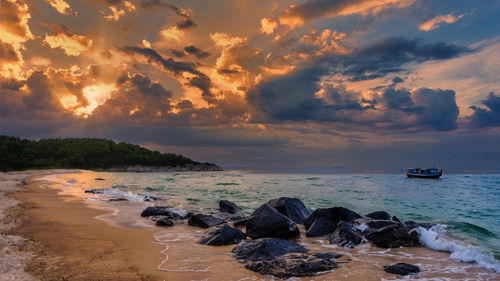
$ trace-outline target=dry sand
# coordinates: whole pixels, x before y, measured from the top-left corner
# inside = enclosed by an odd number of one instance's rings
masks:
[[[121,227],[102,219],[109,210],[91,208],[87,202],[81,198],[60,194],[46,182],[30,179],[28,184],[16,187],[15,183],[31,174],[21,173],[1,174],[2,184],[0,195],[2,211],[20,202],[2,195],[7,191],[24,191],[8,195],[18,200],[24,202],[8,210],[8,216],[3,219],[9,222],[9,227],[16,226],[7,231],[8,235],[1,235],[2,248],[0,280],[33,280],[34,278],[44,280],[269,280],[270,278],[245,269],[243,264],[235,260],[230,253],[233,246],[214,247],[201,245],[196,243],[206,230],[185,225],[177,225],[171,228],[161,228],[157,227],[143,228]],[[396,279],[400,277],[383,272],[383,266],[397,262],[406,262],[419,265],[423,269],[422,273],[410,278],[437,278],[434,280],[460,280],[464,279],[497,280],[497,274],[467,264],[450,261],[448,253],[435,252],[422,247],[398,249],[377,249],[365,243],[356,249],[346,249],[318,243],[318,239],[301,236],[300,241],[314,252],[339,252],[344,254],[340,268],[330,273],[304,278],[297,278],[292,280],[369,280]],[[4,223],[2,230],[7,229]],[[450,272],[450,268],[458,269]]]

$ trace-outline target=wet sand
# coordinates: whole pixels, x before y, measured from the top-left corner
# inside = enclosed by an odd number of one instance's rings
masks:
[[[21,251],[37,255],[28,262],[25,268],[28,273],[42,280],[268,280],[272,278],[245,269],[243,264],[235,260],[230,254],[233,246],[216,247],[201,245],[195,243],[207,230],[182,224],[169,228],[163,228],[152,226],[147,228],[121,227],[102,219],[111,211],[93,208],[84,199],[72,196],[62,195],[47,182],[31,178],[30,183],[24,186],[27,192],[19,192],[10,196],[25,202],[11,210],[11,217],[18,226],[10,230],[9,234],[24,237],[28,240],[20,244]],[[307,238],[303,236],[296,242],[302,243],[313,252],[338,252],[344,255],[339,261],[340,268],[332,272],[293,280],[393,280],[401,277],[383,272],[383,266],[398,262],[408,262],[419,266],[424,272],[410,278],[414,279],[427,278],[436,278],[440,280],[476,279],[487,280],[498,280],[498,274],[477,268],[472,264],[451,261],[448,253],[437,252],[421,247],[398,249],[377,249],[366,243],[355,249],[345,249],[319,241],[315,238]],[[137,219],[142,220],[137,213]]]

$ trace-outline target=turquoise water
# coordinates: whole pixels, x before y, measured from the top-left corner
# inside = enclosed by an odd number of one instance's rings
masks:
[[[59,176],[59,180],[64,180],[73,186],[79,186],[82,190],[88,188],[109,188],[114,191],[109,195],[126,194],[151,195],[168,199],[168,203],[185,210],[212,211],[217,209],[219,200],[224,199],[230,200],[241,206],[249,214],[256,208],[270,199],[283,196],[300,198],[311,211],[321,207],[343,206],[362,214],[380,210],[384,210],[404,220],[426,221],[440,224],[439,231],[459,244],[469,246],[490,257],[473,258],[479,265],[482,261],[476,259],[486,259],[487,268],[500,272],[500,193],[500,174],[446,174],[438,180],[408,178],[401,174],[341,174],[327,175],[254,173],[242,171],[227,171],[229,172],[189,173],[93,173],[85,177],[79,177],[69,174]],[[444,248],[442,241],[429,241],[427,246],[436,250],[449,251],[458,256],[458,260],[468,260],[470,253],[449,245]],[[104,181],[95,181],[93,176],[104,178]],[[130,198],[140,200],[141,196]]]

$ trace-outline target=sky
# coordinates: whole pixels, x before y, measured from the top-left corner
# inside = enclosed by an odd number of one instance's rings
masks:
[[[135,143],[157,151],[180,153],[199,161],[215,162],[225,168],[280,169],[317,169],[322,171],[344,167],[356,170],[399,170],[406,167],[438,165],[446,170],[500,171],[500,2],[493,0],[304,0],[298,1],[260,0],[2,0],[0,23],[0,134],[33,139],[52,137],[99,137]]]

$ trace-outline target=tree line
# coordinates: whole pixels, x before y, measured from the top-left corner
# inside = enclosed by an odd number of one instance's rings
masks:
[[[157,151],[152,151],[137,145],[104,139],[94,138],[55,138],[35,140],[23,139],[16,137],[0,135],[0,170],[4,171],[13,170],[65,168],[74,169],[104,169],[134,165],[164,167],[183,167],[190,164],[196,165],[201,163],[192,160],[180,154],[166,153],[161,153]]]

